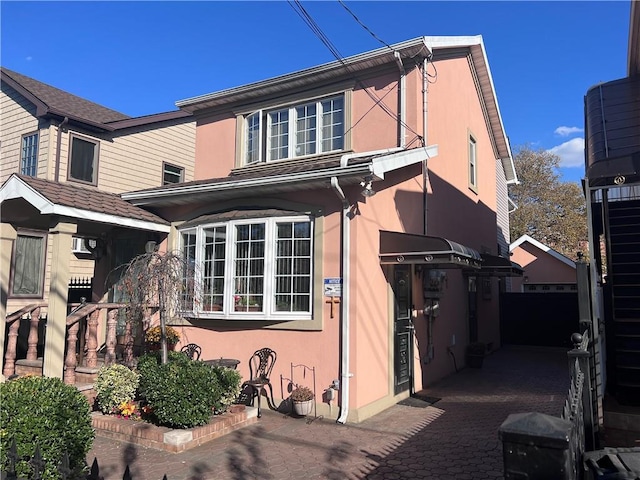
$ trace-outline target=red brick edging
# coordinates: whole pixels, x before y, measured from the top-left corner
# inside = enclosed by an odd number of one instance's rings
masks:
[[[229,411],[221,415],[213,416],[209,424],[191,429],[174,429],[156,426],[145,422],[121,419],[115,416],[105,415],[99,412],[92,412],[92,425],[97,435],[156,449],[176,453],[190,449],[250,424],[257,422],[257,409],[249,407],[243,408],[239,405],[234,405]]]

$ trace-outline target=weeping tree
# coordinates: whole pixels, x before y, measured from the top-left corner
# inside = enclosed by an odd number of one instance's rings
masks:
[[[133,359],[133,340],[131,334],[132,325],[149,316],[150,311],[157,308],[159,313],[161,337],[160,339],[162,362],[167,363],[168,359],[167,336],[167,321],[184,309],[193,310],[195,270],[194,265],[179,252],[169,253],[150,252],[136,256],[128,263],[121,267],[123,272],[119,286],[126,300],[127,306],[125,310],[125,361]]]

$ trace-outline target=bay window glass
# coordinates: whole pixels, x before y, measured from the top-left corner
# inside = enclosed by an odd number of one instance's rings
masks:
[[[192,291],[195,297],[191,303],[185,302],[184,309],[198,316],[218,318],[256,319],[282,318],[301,319],[311,319],[313,264],[312,221],[306,217],[280,217],[246,220],[236,220],[198,226],[181,232],[183,255],[195,264],[195,285]]]

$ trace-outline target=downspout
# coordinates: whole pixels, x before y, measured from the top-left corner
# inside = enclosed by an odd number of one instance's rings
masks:
[[[58,125],[57,136],[56,152],[55,163],[55,168],[54,181],[57,182],[59,181],[60,159],[61,145],[62,129],[69,121],[68,117],[64,117],[63,121]]]
[[[399,147],[405,148],[406,144],[406,107],[405,109],[406,101],[406,72],[402,62],[401,56],[398,51],[394,51],[394,55],[400,71],[400,92],[399,107],[400,113],[399,124],[399,132],[400,136],[399,141]]]
[[[429,57],[425,57],[423,60],[422,79],[423,87],[422,85],[423,105],[423,129],[422,142],[425,150],[428,144],[427,139],[428,101],[427,97],[428,91],[428,83],[427,70]],[[422,163],[423,199],[423,234],[427,236],[427,214],[428,190],[427,192],[428,184],[428,155]]]
[[[349,316],[350,284],[350,233],[349,210],[350,206],[345,195],[338,182],[337,177],[331,177],[331,185],[342,204],[342,215],[341,220],[342,242],[341,268],[342,280],[341,323],[341,380],[340,389],[341,395],[340,410],[340,414],[336,422],[342,424],[346,423],[349,407],[349,383],[351,375],[349,371],[350,359],[350,320]]]

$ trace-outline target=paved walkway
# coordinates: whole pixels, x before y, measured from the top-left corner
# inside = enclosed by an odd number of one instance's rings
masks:
[[[97,437],[87,458],[90,463],[97,457],[104,480],[121,479],[127,464],[134,480],[161,480],[165,473],[169,480],[230,480],[345,479],[389,480],[394,479],[471,480],[503,478],[502,447],[498,437],[498,428],[510,413],[536,411],[559,416],[569,383],[566,353],[558,350],[533,350],[505,348],[486,357],[483,369],[464,369],[422,392],[442,399],[427,408],[396,405],[358,425],[340,425],[331,420],[317,419],[311,422],[266,411],[258,423],[183,453],[173,454]]]

